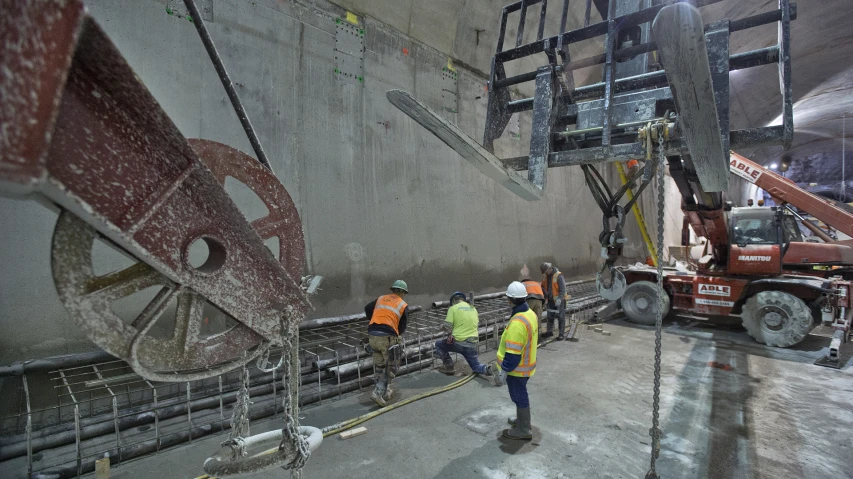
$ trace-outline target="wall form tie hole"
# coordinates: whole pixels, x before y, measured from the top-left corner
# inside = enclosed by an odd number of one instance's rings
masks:
[[[226,250],[223,244],[219,241],[210,237],[203,236],[190,243],[185,252],[186,263],[194,270],[201,273],[210,274],[217,271],[224,265],[226,258]]]

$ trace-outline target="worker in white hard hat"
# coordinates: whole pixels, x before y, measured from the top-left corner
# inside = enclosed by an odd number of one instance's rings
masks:
[[[465,293],[457,291],[450,296],[450,304],[442,330],[447,335],[435,342],[434,356],[442,360],[443,364],[438,371],[450,375],[455,374],[455,365],[449,353],[454,352],[461,354],[466,360],[474,373],[484,376],[490,376],[488,365],[480,363],[478,358],[479,322],[478,311],[468,302]]]
[[[408,305],[403,299],[409,291],[406,282],[402,280],[396,280],[391,287],[391,293],[382,296],[365,306],[365,314],[369,320],[368,331],[370,347],[373,351],[375,386],[370,398],[379,405],[384,407],[392,394],[391,381],[395,377],[399,359],[402,354],[400,337],[405,331],[408,317],[407,312]]]
[[[493,379],[496,385],[507,384],[510,397],[516,406],[516,418],[508,420],[512,428],[503,431],[503,437],[518,440],[532,440],[530,405],[527,389],[528,379],[535,373],[538,337],[538,319],[526,302],[528,295],[526,287],[520,282],[515,281],[508,286],[506,295],[512,307],[511,317],[502,335],[497,354],[497,363],[491,365]]]
[[[546,299],[545,304],[547,311],[547,326],[546,333],[541,336],[545,338],[553,337],[553,330],[555,319],[558,324],[557,340],[561,341],[565,339],[565,328],[566,302],[569,297],[567,291],[565,279],[563,275],[556,266],[551,263],[545,262],[540,265],[540,270],[543,276],[541,285]]]

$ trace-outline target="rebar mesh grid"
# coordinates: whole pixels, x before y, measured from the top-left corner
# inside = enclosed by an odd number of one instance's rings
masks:
[[[73,477],[94,470],[94,461],[108,455],[114,465],[207,435],[227,431],[230,427],[231,407],[240,384],[240,370],[204,380],[182,383],[160,383],[148,381],[135,374],[124,361],[116,360],[82,366],[65,368],[32,377],[21,376],[18,413],[0,419],[0,429],[6,433],[0,440],[0,465],[33,477]],[[365,319],[345,319],[342,323],[313,328],[300,333],[300,404],[305,405],[339,398],[373,384],[372,358],[362,348],[367,339]],[[433,366],[432,351],[436,340],[444,335],[442,328],[448,311],[445,306],[411,313],[406,333],[402,336],[404,351],[400,366],[400,375],[420,371]],[[262,373],[253,363],[250,367],[251,420],[281,414],[280,372]],[[503,296],[492,294],[473,301],[480,317],[480,353],[496,350],[503,327],[509,318],[510,307]],[[567,320],[572,314],[578,322],[592,318],[595,308],[607,302],[596,293],[594,280],[568,282]],[[50,392],[32,393],[34,381],[50,384]],[[271,361],[278,362],[280,350],[271,353]]]

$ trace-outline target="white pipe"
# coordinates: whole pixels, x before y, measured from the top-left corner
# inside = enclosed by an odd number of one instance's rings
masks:
[[[220,477],[257,472],[289,464],[295,459],[288,455],[286,450],[273,450],[273,452],[266,451],[244,458],[232,459],[230,449],[224,449],[206,460],[203,467],[206,473],[214,477]],[[281,443],[283,436],[282,430],[275,430],[241,439],[245,448],[265,445],[269,448],[275,448]],[[323,438],[322,432],[319,428],[308,426],[299,426],[299,433],[307,440],[309,452],[316,450],[322,442]]]

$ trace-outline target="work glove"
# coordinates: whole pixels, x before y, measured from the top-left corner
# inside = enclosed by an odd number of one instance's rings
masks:
[[[557,298],[555,301],[555,305],[558,310],[560,308],[562,303],[562,299],[561,298]]]
[[[445,343],[448,344],[453,344],[455,341],[455,339],[453,335],[449,333],[445,339]]]
[[[507,372],[502,369],[503,368],[498,367],[498,372],[495,379],[496,385],[501,386],[505,385],[506,384]]]

